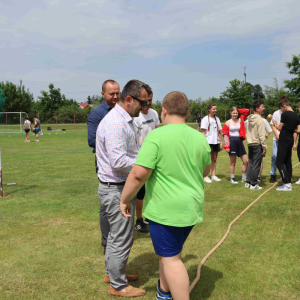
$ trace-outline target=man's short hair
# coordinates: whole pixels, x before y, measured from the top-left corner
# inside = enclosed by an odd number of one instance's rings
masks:
[[[188,99],[184,93],[178,91],[174,91],[172,92],[171,92],[165,96],[162,103],[162,107],[164,107],[169,115],[177,115],[182,117],[186,117],[188,113],[189,107]]]
[[[257,109],[263,104],[264,104],[264,101],[260,100],[256,100],[253,104],[253,110],[255,113]]]
[[[288,96],[284,95],[285,96],[281,96],[279,100],[279,107],[283,107],[283,105],[285,105],[290,106],[290,102]]]
[[[130,80],[124,87],[121,94],[120,99],[121,102],[124,102],[126,98],[126,95],[130,95],[138,98],[141,95],[143,87],[148,93],[148,89],[151,88],[146,84],[138,80],[132,79],[134,80]]]
[[[148,96],[153,95],[153,92],[150,86],[146,84],[147,88],[146,86],[145,88],[148,94]]]
[[[106,87],[107,83],[116,84],[120,85],[117,83],[117,82],[111,79],[107,80],[102,84],[102,92],[105,92],[106,91]]]

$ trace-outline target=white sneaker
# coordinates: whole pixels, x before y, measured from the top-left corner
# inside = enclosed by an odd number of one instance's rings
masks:
[[[245,184],[245,188],[249,188],[250,186],[250,184],[246,182]]]
[[[211,179],[213,181],[219,182],[222,180],[220,179],[216,176],[212,176]]]
[[[245,177],[246,178],[242,178],[241,182],[246,182],[247,178]]]
[[[296,182],[294,183],[300,185],[300,177],[299,180]]]
[[[208,177],[204,177],[204,182],[207,183],[212,183],[212,180],[207,176]]]
[[[234,179],[236,178],[231,178],[230,183],[234,184],[238,184],[238,182]]]
[[[291,185],[283,184],[281,186],[276,189],[276,191],[292,191],[292,186]]]
[[[254,186],[250,185],[250,190],[258,190],[263,188],[261,187],[257,184]]]

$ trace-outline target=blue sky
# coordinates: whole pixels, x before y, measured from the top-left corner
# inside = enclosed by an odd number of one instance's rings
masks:
[[[100,94],[102,82],[107,79],[114,79],[122,86],[131,79],[135,78],[150,84],[153,89],[155,100],[162,100],[167,93],[176,90],[184,92],[190,99],[218,97],[234,78],[243,80],[244,65],[246,66],[247,80],[253,84],[272,85],[275,75],[281,86],[284,78],[290,78],[285,62],[290,61],[293,54],[300,55],[300,2],[296,0],[260,0],[256,1],[218,0],[155,1],[61,0],[8,0],[2,0],[0,4],[0,54],[1,60],[0,81],[10,81],[16,84],[22,79],[23,83],[37,98],[42,90],[47,90],[51,82],[68,97],[84,103],[88,95]]]

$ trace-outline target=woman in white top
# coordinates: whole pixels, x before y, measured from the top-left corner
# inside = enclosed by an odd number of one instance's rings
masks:
[[[244,122],[241,121],[241,118],[238,118],[239,112],[237,107],[233,106],[230,111],[230,114],[232,118],[227,121],[224,126],[223,131],[225,143],[224,147],[229,154],[230,160],[229,173],[230,171],[230,183],[238,184],[235,178],[234,171],[235,173],[236,157],[240,157],[243,163],[242,168],[242,182],[246,182],[247,169],[248,163],[248,158],[242,139],[243,133],[245,133],[245,127]],[[226,143],[226,138],[227,140],[229,136],[229,143]],[[247,114],[248,110],[245,113]]]
[[[25,117],[25,121],[23,127],[23,128],[25,132],[25,142],[30,142],[29,133],[29,132],[31,129],[31,123],[28,117]]]
[[[204,182],[209,183],[213,181],[222,181],[216,175],[216,164],[218,152],[222,150],[222,136],[221,132],[222,128],[220,121],[218,117],[216,117],[217,109],[216,104],[210,103],[208,106],[208,115],[203,118],[201,124],[201,132],[205,135],[208,142],[211,148],[211,180],[208,176],[204,178]]]

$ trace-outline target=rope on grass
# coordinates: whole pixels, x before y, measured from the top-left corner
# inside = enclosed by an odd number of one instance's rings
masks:
[[[190,286],[189,290],[191,294],[191,292],[199,280],[200,279],[201,269],[204,264],[209,257],[210,257],[212,253],[216,251],[216,250],[225,240],[229,234],[231,227],[245,212],[261,198],[268,192],[276,186],[281,180],[280,178],[279,180],[274,183],[271,187],[264,192],[256,199],[241,212],[229,225],[227,231],[220,241],[212,248],[202,260],[198,266],[197,271],[197,275],[196,277]],[[294,169],[298,164],[299,166],[300,162],[293,166]]]

